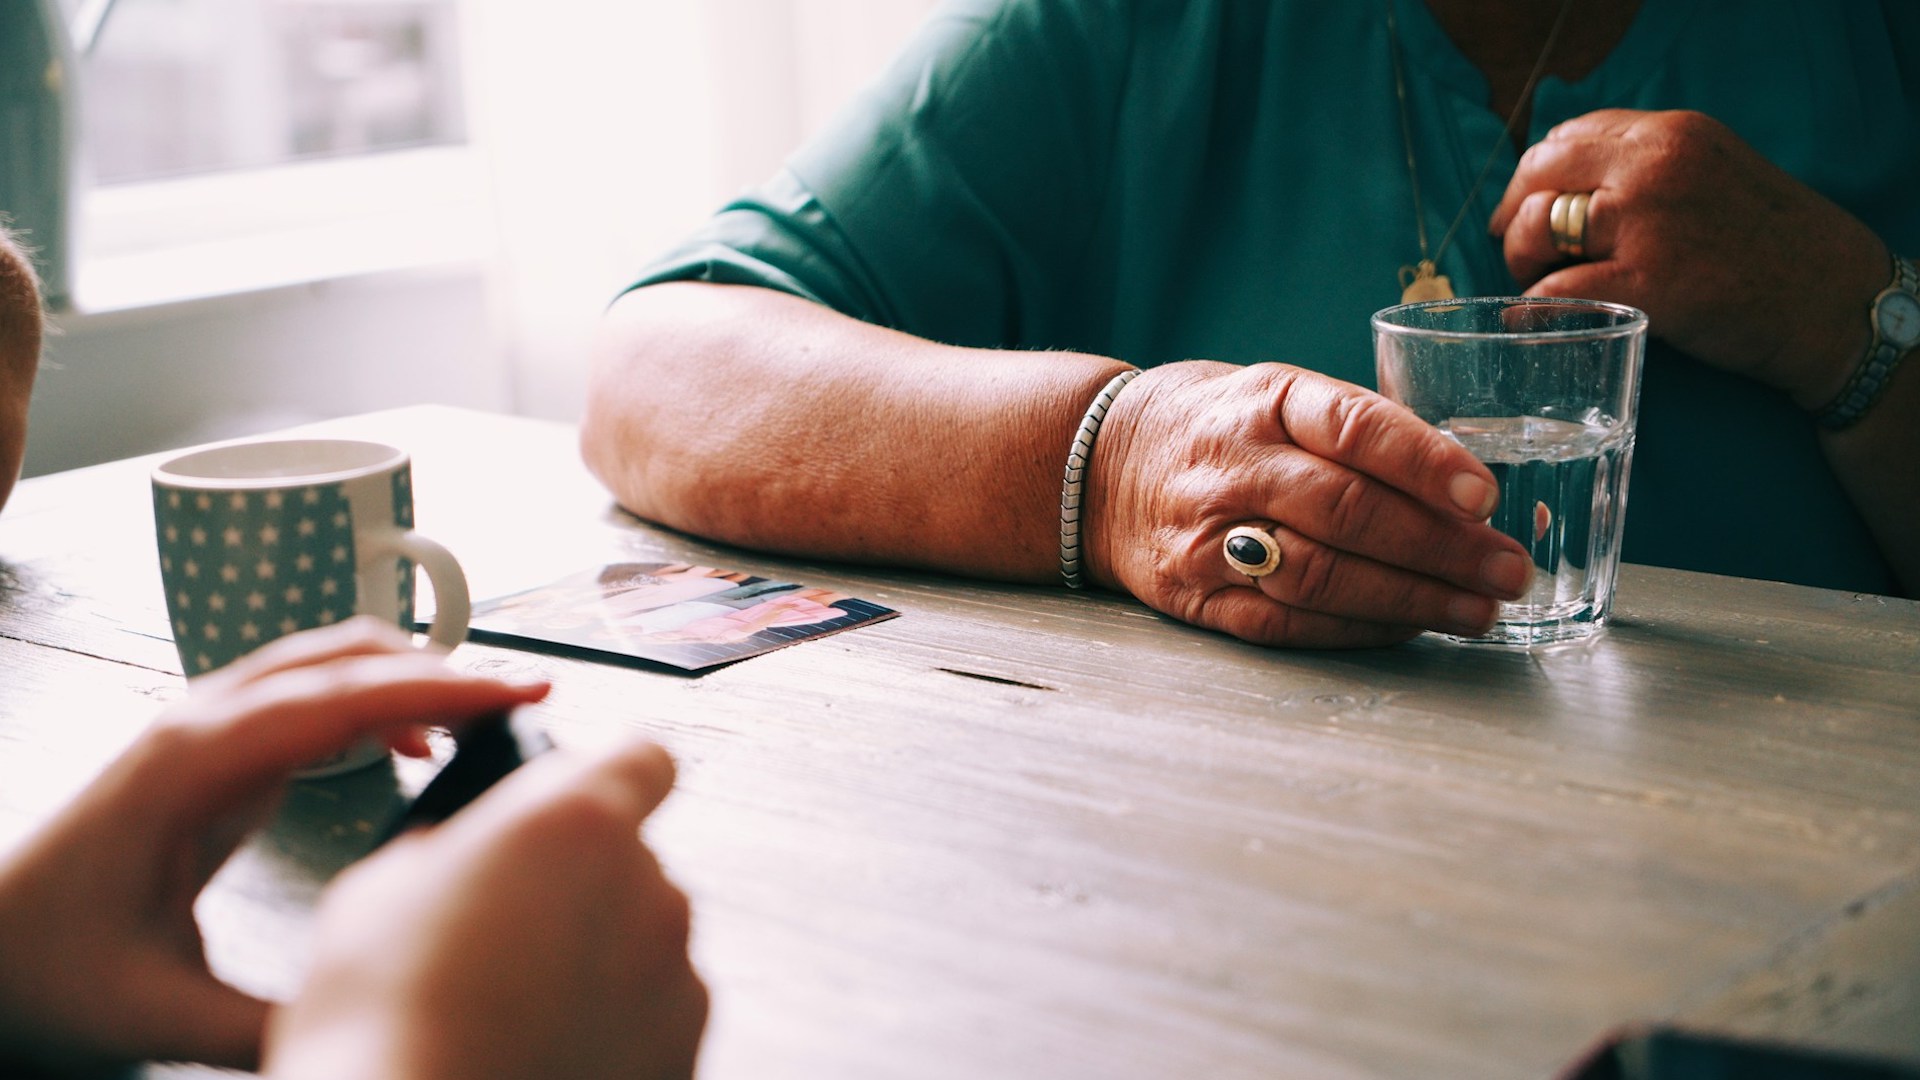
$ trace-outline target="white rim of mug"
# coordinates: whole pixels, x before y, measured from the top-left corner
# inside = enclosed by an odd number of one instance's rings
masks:
[[[1577,340],[1626,336],[1645,330],[1649,319],[1643,310],[1629,306],[1602,301],[1563,297],[1490,296],[1437,299],[1397,305],[1376,312],[1370,320],[1375,332],[1443,340],[1483,340],[1491,338],[1520,342]],[[1408,325],[1391,320],[1406,313],[1443,308],[1483,307],[1502,307],[1531,306],[1573,308],[1604,311],[1619,317],[1621,321],[1605,326],[1575,329],[1528,331],[1494,331],[1448,330]]]
[[[154,482],[164,486],[192,490],[206,489],[223,490],[292,488],[344,482],[391,471],[408,463],[410,459],[405,451],[387,444],[349,439],[313,438],[244,441],[200,448],[180,454],[155,467],[152,474]],[[315,447],[358,448],[374,459],[323,470],[254,475],[209,475],[175,470],[191,468],[196,461],[245,456],[276,448]]]

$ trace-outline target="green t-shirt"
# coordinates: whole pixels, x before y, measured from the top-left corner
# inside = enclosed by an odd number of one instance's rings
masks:
[[[1297,363],[1372,388],[1370,314],[1399,300],[1398,268],[1420,257],[1383,0],[958,0],[940,9],[883,78],[768,183],[730,204],[639,281],[702,280],[780,288],[872,322],[956,345],[1084,350],[1148,366],[1190,358]],[[1537,88],[1527,143],[1559,121],[1599,108],[1696,109],[1717,117],[1777,164],[1866,221],[1897,251],[1920,254],[1920,4],[1899,0],[1646,0],[1628,34],[1600,68],[1573,85],[1548,77]],[[1692,361],[1655,342],[1649,353],[1624,542],[1629,561],[1875,592],[1896,592],[1893,576],[1820,454],[1812,424],[1783,394]],[[1486,106],[1486,83],[1417,0],[1396,0],[1407,106],[1429,243],[1438,245],[1504,125]],[[1485,227],[1518,160],[1506,143],[1439,263],[1462,295],[1518,291]]]

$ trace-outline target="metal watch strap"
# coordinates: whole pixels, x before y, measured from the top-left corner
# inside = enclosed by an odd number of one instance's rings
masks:
[[[1920,271],[1910,259],[1895,255],[1892,260],[1894,275],[1889,287],[1877,295],[1869,313],[1873,336],[1866,352],[1837,396],[1813,415],[1818,426],[1830,431],[1844,430],[1858,422],[1879,396],[1896,368],[1913,349],[1911,345],[1904,348],[1884,339],[1877,316],[1878,301],[1889,291],[1898,289],[1920,299]]]

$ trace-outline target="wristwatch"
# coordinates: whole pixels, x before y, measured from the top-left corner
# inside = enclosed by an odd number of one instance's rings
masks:
[[[1898,365],[1920,342],[1920,271],[1911,260],[1897,255],[1892,258],[1894,273],[1891,282],[1874,299],[1869,310],[1872,338],[1867,351],[1838,395],[1815,414],[1815,421],[1826,430],[1841,431],[1857,422],[1877,398]]]

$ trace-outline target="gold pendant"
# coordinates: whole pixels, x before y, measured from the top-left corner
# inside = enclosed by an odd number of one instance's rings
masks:
[[[1456,298],[1448,277],[1437,273],[1436,264],[1431,260],[1422,259],[1416,266],[1404,266],[1400,268],[1399,279],[1403,289],[1402,303]]]

